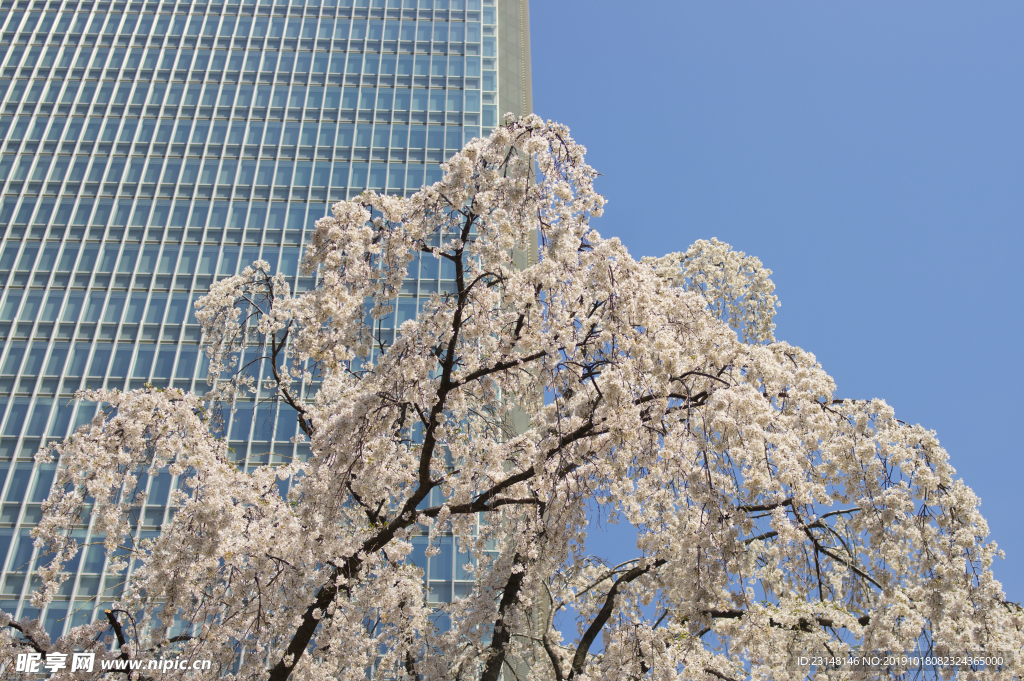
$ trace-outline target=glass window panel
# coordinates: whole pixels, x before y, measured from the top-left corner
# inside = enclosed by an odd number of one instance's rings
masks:
[[[219,251],[217,246],[203,246],[201,255],[197,269],[197,273],[201,275],[214,275]]]
[[[163,293],[154,293],[151,297],[150,302],[146,311],[145,323],[152,324],[159,324],[163,319],[164,310],[166,305],[168,296]]]
[[[161,227],[166,225],[171,211],[171,201],[158,201],[153,208],[152,215],[150,221],[150,226],[157,226]]]
[[[196,122],[192,135],[191,144],[205,144],[209,131],[210,122],[201,120]],[[214,102],[210,102],[211,106]]]
[[[396,111],[406,111],[410,110],[411,102],[411,90],[402,88],[395,91],[395,97],[393,107]]]
[[[444,128],[439,126],[429,126],[428,130],[427,149],[444,149]]]
[[[263,137],[263,131],[264,127],[262,122],[253,121],[249,123],[249,128],[246,143],[251,144],[259,144]]]
[[[30,291],[25,297],[25,301],[19,319],[23,322],[31,322],[35,320],[42,305],[43,295],[43,291]]]
[[[107,376],[107,370],[113,348],[112,344],[101,343],[96,345],[88,375],[91,377],[96,377],[101,378]]]
[[[444,55],[434,55],[431,59],[430,75],[437,77],[443,77],[447,75],[447,57]]]
[[[65,306],[64,313],[61,319],[62,322],[70,323],[77,322],[85,302],[85,293],[81,292],[71,292],[68,296],[67,302]]]
[[[277,51],[264,51],[263,56],[261,70],[265,72],[275,71],[277,70],[277,66],[279,54]]]
[[[450,90],[447,94],[447,111],[452,112],[461,112],[463,100],[462,91],[458,90]]]
[[[136,324],[142,321],[146,303],[147,294],[140,292],[132,293],[125,313],[125,323]]]
[[[370,169],[367,187],[379,191],[384,189],[385,187],[387,175],[387,165],[383,163],[372,163]]]
[[[278,163],[275,181],[275,185],[286,185],[290,184],[292,176],[294,163],[290,161],[281,161]]]
[[[196,369],[198,359],[199,347],[194,345],[184,345],[180,347],[178,362],[175,372],[175,378],[182,379],[192,378]]]
[[[424,175],[424,164],[414,163],[407,166],[407,172],[406,187],[417,189],[423,185]]]
[[[270,204],[268,216],[266,220],[266,225],[268,229],[279,230],[284,228],[288,204],[276,202]]]
[[[272,439],[272,434],[275,416],[275,409],[276,405],[272,403],[264,403],[257,406],[255,414],[253,440],[268,441]]]
[[[132,373],[132,378],[148,378],[152,364],[156,351],[156,346],[149,344],[143,344],[138,346],[135,362]]]
[[[427,110],[429,99],[429,92],[424,89],[415,88],[411,90],[411,99],[410,106],[412,111],[423,111]]]
[[[162,181],[165,184],[172,184],[176,183],[180,174],[182,162],[181,159],[172,158],[167,160],[166,165],[164,169]]]
[[[330,57],[330,64],[329,71],[333,74],[340,74],[344,73],[346,60],[346,54],[343,52],[333,52]]]
[[[127,294],[122,292],[112,292],[111,294],[103,316],[103,322],[115,324],[120,321],[120,317],[124,310],[125,304],[127,300]]]
[[[210,212],[207,226],[211,228],[222,228],[226,225],[228,213],[231,205],[227,202],[215,202]],[[209,235],[213,237],[213,232]],[[195,219],[195,213],[192,218]]]
[[[264,144],[273,146],[279,144],[282,130],[282,124],[279,122],[272,121],[267,124],[265,137],[264,140]]]
[[[331,180],[331,186],[336,187],[343,187],[348,186],[350,164],[347,162],[335,162],[333,165],[333,170]]]
[[[240,250],[238,246],[224,246],[218,274],[223,275],[231,275],[235,274]]]
[[[48,294],[40,316],[40,321],[47,322],[56,322],[63,300],[63,291],[55,290]]]
[[[109,375],[118,378],[126,378],[129,373],[134,346],[127,344],[117,344],[109,370]]]
[[[31,242],[26,245],[18,262],[17,270],[26,271],[31,270],[40,249],[40,242]]]
[[[32,462],[21,462],[16,465],[9,481],[7,493],[5,497],[5,502],[23,502],[34,466]],[[11,429],[11,422],[16,419],[15,411],[23,417],[27,413],[29,400],[25,398],[17,398],[12,406],[10,415],[8,419],[8,429]],[[18,562],[12,561],[11,566],[18,565],[27,561],[27,558],[23,558]],[[28,541],[28,554],[30,556],[32,544]],[[16,433],[20,430],[20,419],[18,420]],[[23,536],[31,538],[26,529]]]
[[[141,158],[132,158],[129,163],[127,171],[124,180],[129,183],[135,183],[140,182],[143,178],[145,159]]]
[[[155,244],[146,244],[143,249],[141,256],[138,261],[138,272],[143,273],[152,273],[156,265],[159,252],[159,245]]]
[[[312,66],[312,71],[315,73],[324,73],[328,71],[330,60],[330,54],[326,52],[317,52],[313,55]]]
[[[67,119],[62,117],[60,118],[55,118],[47,134],[46,139],[49,141],[60,141]]]
[[[163,158],[153,158],[149,160],[143,181],[147,183],[155,183],[159,182],[163,165]],[[172,182],[176,181],[176,177],[179,166],[176,165],[174,172],[174,179],[169,180]]]
[[[180,324],[184,322],[185,318],[189,311],[189,295],[186,293],[176,293],[172,295],[168,308],[166,324]]]
[[[354,138],[355,128],[354,124],[341,124],[338,128],[337,146],[342,147],[348,147],[352,146]]]
[[[118,273],[131,273],[138,259],[140,247],[134,244],[126,244],[122,253],[118,268]]]
[[[164,249],[159,261],[158,274],[173,274],[175,266],[177,262],[179,250],[177,246],[167,245]]]
[[[371,146],[373,137],[372,135],[373,129],[372,124],[366,123],[360,124],[357,129],[355,146],[360,147],[367,147]]]
[[[285,124],[282,139],[282,144],[291,146],[299,143],[300,136],[301,124],[297,122],[289,122]]]
[[[297,434],[298,418],[297,412],[292,408],[281,404],[277,418],[277,428],[275,436],[275,440],[280,441],[288,441]]]
[[[230,435],[231,439],[248,439],[250,426],[253,415],[253,406],[250,402],[237,405],[235,413],[232,416]]]
[[[296,163],[296,169],[293,181],[293,185],[303,187],[310,186],[313,164],[314,163],[301,161]]]
[[[16,375],[21,366],[24,355],[27,348],[27,344],[23,342],[15,342],[10,345],[0,373],[4,375]]]
[[[302,130],[299,142],[302,145],[315,145],[318,132],[318,124],[315,122],[307,122],[302,125]]]
[[[260,63],[263,55],[257,51],[249,51],[245,53],[245,58],[244,71],[251,72],[260,70]]]
[[[230,123],[230,129],[227,133],[227,143],[232,145],[243,143],[245,136],[245,122],[236,120]],[[228,125],[226,121],[218,121],[214,123],[213,129],[214,139],[223,139]]]
[[[47,350],[47,344],[44,342],[33,343],[21,371],[22,375],[31,376],[37,376],[42,369]]]
[[[443,536],[436,539],[437,543],[438,553],[430,557],[429,576],[429,580],[451,580],[453,575],[452,570],[453,538],[449,536]]]
[[[200,160],[198,159],[186,159],[181,169],[181,177],[177,180],[182,184],[195,184],[197,179],[199,178]]]
[[[66,359],[71,346],[67,343],[56,343],[53,347],[43,375],[50,376],[60,376],[63,372]]]
[[[258,170],[255,183],[258,185],[268,185],[272,184],[275,164],[274,161],[264,160],[259,162]]]
[[[33,222],[36,224],[47,224],[50,220],[54,208],[57,200],[49,198],[42,198],[39,203],[39,207]]]
[[[311,186],[329,186],[330,172],[331,165],[329,161],[317,161],[314,166]]]
[[[160,345],[158,351],[152,373],[154,378],[164,380],[170,379],[174,363],[177,347],[173,345]]]
[[[53,164],[49,179],[52,182],[58,182],[63,180],[71,161],[71,157],[65,156],[61,156],[56,158],[55,162]],[[0,171],[0,179],[3,179],[3,173]]]
[[[357,108],[359,99],[359,89],[352,87],[344,87],[341,104],[341,108],[347,110],[352,110]]]
[[[281,271],[288,276],[291,277],[297,274],[301,249],[297,247],[285,247],[282,252]]]
[[[337,123],[321,123],[319,134],[319,139],[318,144],[321,146],[334,146],[335,140],[337,136]]]
[[[245,227],[246,223],[246,217],[249,207],[248,203],[242,202],[233,202],[231,205],[231,210],[228,222],[228,226],[234,229],[241,229]],[[255,208],[253,211],[254,217],[254,221],[258,221]]]
[[[96,225],[106,225],[109,219],[110,214],[113,208],[113,201],[109,200],[100,200],[97,204],[97,208],[89,224]],[[85,263],[84,262],[80,266],[80,271],[90,271],[87,269],[82,269]],[[95,262],[94,259],[89,262]]]
[[[162,506],[166,504],[168,499],[172,481],[170,472],[165,468],[154,478],[150,487],[147,499],[147,505],[156,506]]]
[[[376,88],[372,87],[365,87],[360,90],[361,93],[359,107],[360,109],[371,110],[375,108],[376,100]]]
[[[148,224],[149,217],[152,206],[151,202],[147,201],[139,201],[136,205],[132,218],[131,224],[134,226],[144,226]]]
[[[365,188],[369,169],[369,163],[353,163],[352,166],[350,186],[354,188]]]
[[[202,173],[201,171],[199,178],[199,184],[214,184],[216,181],[219,162],[217,159],[208,159],[203,162]]]
[[[95,323],[99,322],[106,296],[105,291],[94,291],[89,294],[87,307],[82,322]]]
[[[434,112],[440,112],[444,111],[445,96],[446,94],[444,90],[431,90],[429,97],[429,111]]]
[[[401,189],[404,187],[405,173],[405,165],[392,163],[389,167],[388,172],[388,189]]]
[[[103,175],[106,168],[107,159],[98,157],[94,159],[87,180],[91,182],[99,182],[103,179]]]
[[[256,175],[257,161],[243,161],[241,164],[241,169],[238,175],[237,182],[240,185],[249,185],[253,184]],[[226,164],[235,162],[225,162],[225,165],[222,169],[220,181],[223,184],[231,184],[231,174],[229,168],[233,167]]]
[[[420,263],[420,279],[437,279],[439,271],[439,258],[432,256],[422,256]]]

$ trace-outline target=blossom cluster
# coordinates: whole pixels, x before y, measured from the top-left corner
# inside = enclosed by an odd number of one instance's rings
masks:
[[[604,208],[583,150],[563,126],[528,115],[471,142],[444,166],[444,179],[406,199],[366,192],[319,220],[303,266],[319,275],[316,289],[296,294],[264,261],[217,283],[197,305],[210,363],[210,392],[201,396],[173,390],[97,391],[79,395],[106,405],[98,418],[40,457],[59,457],[60,469],[36,538],[54,558],[41,571],[37,607],[53,598],[78,550],[71,529],[89,508],[113,558],[136,565],[116,610],[134,615],[131,628],[112,615],[51,642],[36,623],[1,620],[0,651],[4,656],[29,647],[42,654],[86,650],[127,659],[166,654],[214,661],[207,678],[323,681],[374,677],[496,681],[503,669],[527,669],[531,679],[802,679],[792,660],[804,650],[849,650],[1024,651],[1024,614],[1006,599],[990,568],[998,555],[973,492],[959,479],[932,430],[902,423],[882,400],[845,400],[811,353],[773,338],[774,286],[761,262],[712,239],[663,258],[636,261],[617,239],[605,239],[589,224]],[[243,394],[269,391],[294,414],[312,450],[309,459],[245,472],[232,462],[216,416]],[[473,592],[445,604],[429,604],[421,570],[409,560],[414,535],[434,541],[446,533],[458,538],[475,580]],[[433,296],[417,318],[404,322],[390,343],[379,332],[415,256],[447,258],[455,269],[455,290]],[[131,543],[141,473],[177,475],[173,517],[156,540]],[[586,554],[587,528],[595,504],[638,529],[635,559],[612,567]],[[321,388],[308,400],[301,387],[315,375]],[[96,638],[112,627],[118,640],[107,648]],[[254,347],[262,362],[241,364],[238,358]],[[171,670],[166,678],[199,678],[191,670]],[[979,678],[1000,678],[1011,671],[982,671]],[[834,669],[819,678],[854,678]],[[439,608],[451,626],[434,626]],[[515,257],[533,247],[537,258]]]

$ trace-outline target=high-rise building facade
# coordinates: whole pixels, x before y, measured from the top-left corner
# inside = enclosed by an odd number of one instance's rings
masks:
[[[504,112],[530,112],[528,0],[263,0],[175,2],[1,0],[0,13],[0,283],[0,609],[19,618],[41,616],[51,637],[90,620],[120,593],[131,573],[107,573],[102,547],[91,547],[68,567],[73,574],[44,614],[29,604],[36,557],[30,535],[54,474],[54,466],[34,467],[32,458],[43,441],[60,438],[95,415],[95,406],[68,403],[75,390],[86,387],[135,388],[148,384],[204,391],[206,370],[192,304],[216,280],[261,257],[288,274],[298,291],[316,285],[297,271],[301,246],[332,201],[349,198],[366,188],[407,195],[440,177],[440,163],[472,137],[489,133]],[[308,455],[308,447],[289,443],[296,430],[293,415],[263,401],[242,404],[225,429],[240,466],[266,465]],[[450,287],[453,274],[438,260],[423,258],[404,284],[391,329],[417,310],[418,297]],[[138,537],[154,537],[168,517],[167,499],[175,480],[162,475],[147,481],[148,497],[139,511]],[[464,587],[450,550],[423,562],[436,599],[444,600]],[[89,524],[80,526],[78,538],[91,539]]]

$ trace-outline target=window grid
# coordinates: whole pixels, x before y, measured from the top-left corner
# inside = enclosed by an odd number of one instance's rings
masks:
[[[301,291],[315,283],[296,269],[299,248],[329,204],[369,188],[407,194],[440,178],[440,163],[471,138],[488,133],[498,123],[495,1],[491,0],[341,0],[319,3],[89,3],[0,0],[0,285],[0,606],[19,617],[38,615],[27,602],[33,580],[12,561],[37,558],[22,536],[39,520],[39,491],[48,488],[47,469],[32,469],[32,456],[45,439],[60,437],[93,417],[95,406],[67,406],[73,391],[85,387],[134,388],[146,383],[202,390],[199,327],[174,305],[192,304],[213,282],[260,257],[287,268],[292,285]],[[89,620],[117,594],[130,574],[107,574],[105,560],[86,550],[44,617],[50,636]],[[291,429],[252,399],[224,425],[239,466],[268,465],[308,455],[308,446],[281,440]],[[417,258],[382,332],[387,340],[407,314],[415,314],[431,293],[452,290],[446,263]],[[471,583],[448,557],[450,546],[422,564],[435,601],[448,600]],[[162,493],[180,482],[146,479],[149,500],[139,508],[139,533],[152,537],[172,513]],[[75,531],[93,541],[91,517]]]

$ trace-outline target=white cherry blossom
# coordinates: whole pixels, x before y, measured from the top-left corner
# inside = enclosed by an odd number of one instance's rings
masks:
[[[203,396],[158,389],[84,392],[78,397],[104,404],[102,415],[38,458],[59,458],[59,472],[36,534],[40,548],[53,554],[33,603],[44,607],[67,576],[63,566],[80,551],[71,527],[91,512],[110,556],[135,563],[128,588],[107,618],[50,642],[37,623],[0,620],[0,660],[21,651],[64,652],[87,649],[107,657],[141,658],[178,655],[215,662],[208,679],[495,679],[526,668],[530,679],[804,679],[810,673],[794,661],[803,652],[928,650],[935,654],[1022,653],[1024,617],[991,574],[998,552],[971,489],[960,480],[933,431],[901,422],[882,400],[844,399],[811,353],[773,338],[774,287],[762,263],[712,239],[659,259],[634,260],[617,239],[604,239],[589,225],[605,202],[593,189],[595,173],[565,127],[529,115],[471,142],[445,165],[444,179],[406,199],[366,192],[319,220],[303,266],[319,275],[316,289],[298,294],[263,261],[217,283],[197,306],[210,363],[210,391]],[[292,409],[313,454],[306,460],[246,472],[232,462],[217,414],[253,394]],[[437,540],[450,532],[473,559],[474,591],[449,603],[429,604],[421,570],[409,560],[414,535]],[[387,343],[375,323],[391,311],[411,262],[416,257],[440,257],[455,265],[455,291],[436,296]],[[164,470],[178,477],[173,517],[156,540],[132,543],[139,476]],[[588,519],[595,503],[638,529],[635,559],[612,567],[586,553]],[[976,678],[1010,678],[1020,670],[1012,660],[1007,671],[983,671]],[[161,678],[200,678],[191,670],[171,670]],[[514,257],[533,245],[538,254],[524,265]],[[302,390],[314,377],[322,383],[312,400]],[[451,621],[447,628],[432,625],[438,607]],[[845,671],[817,674],[820,679],[858,678]],[[172,637],[176,618],[187,626]]]

